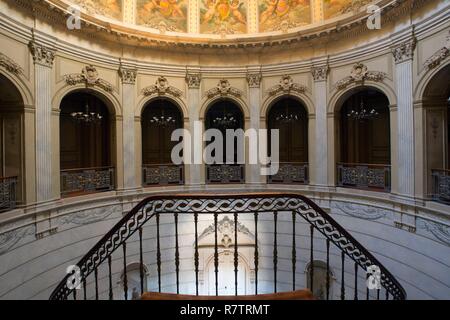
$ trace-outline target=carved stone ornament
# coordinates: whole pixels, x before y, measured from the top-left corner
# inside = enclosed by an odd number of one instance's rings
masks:
[[[430,70],[435,68],[440,65],[442,61],[446,59],[450,54],[450,52],[449,48],[445,47],[443,48],[442,48],[425,61],[424,66],[426,69]]]
[[[182,96],[182,91],[174,87],[169,85],[168,81],[165,77],[161,76],[160,76],[154,85],[147,87],[142,90],[142,94],[146,96],[150,96],[155,94],[162,95],[170,95],[175,97],[179,97]]]
[[[228,80],[224,79],[222,79],[215,88],[211,89],[206,92],[206,96],[209,98],[212,98],[216,96],[231,96],[240,97],[244,94],[239,89],[232,87]]]
[[[262,76],[262,74],[260,73],[248,73],[247,76],[247,80],[250,88],[259,88],[261,84]]]
[[[327,79],[329,68],[328,66],[323,66],[321,67],[313,67],[312,70],[312,74],[315,81],[324,81]]]
[[[81,74],[73,74],[65,75],[64,78],[68,85],[74,85],[82,83],[86,84],[87,87],[97,86],[108,92],[113,92],[113,86],[107,81],[100,78],[97,70],[94,66],[90,65],[85,67],[84,67]]]
[[[225,216],[222,220],[218,221],[217,225],[218,237],[219,244],[226,248],[233,244],[234,238],[234,234],[235,230],[234,221],[227,216]],[[238,221],[237,226],[237,232],[246,235],[254,239],[254,236],[247,227],[246,227]],[[210,235],[215,233],[215,228],[214,223],[205,229],[199,237],[199,241]]]
[[[287,75],[284,75],[280,80],[278,85],[274,86],[268,90],[268,94],[272,96],[277,94],[280,93],[285,93],[287,94],[291,92],[302,93],[306,92],[306,87],[302,85],[295,83],[294,82],[291,76]]]
[[[397,64],[405,61],[413,59],[414,53],[415,48],[417,43],[415,38],[412,39],[403,43],[392,48],[392,51],[395,61]]]
[[[135,84],[137,75],[137,70],[135,69],[130,69],[122,68],[122,66],[119,70],[119,74],[122,80],[122,83],[125,84]]]
[[[368,67],[361,63],[358,63],[353,66],[350,76],[347,77],[337,82],[335,86],[338,90],[344,89],[353,83],[363,83],[367,80],[377,82],[382,82],[387,76],[387,74],[383,72],[373,71],[368,71]]]
[[[201,80],[202,78],[200,73],[187,73],[186,76],[186,80],[188,87],[189,88],[194,89],[198,89],[200,88]]]
[[[29,48],[32,55],[35,63],[38,64],[49,67],[52,67],[55,57],[55,50],[53,50],[42,45],[40,45],[33,41],[32,40],[29,44]]]
[[[16,63],[12,60],[3,54],[0,53],[0,66],[1,66],[7,70],[9,72],[18,75],[22,73],[23,73],[23,71],[21,67]]]

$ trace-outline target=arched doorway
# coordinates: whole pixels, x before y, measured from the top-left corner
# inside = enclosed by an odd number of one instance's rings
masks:
[[[22,202],[24,191],[24,184],[23,167],[24,163],[23,159],[24,115],[24,104],[20,93],[13,83],[4,76],[0,74],[0,211],[4,211],[12,209]]]
[[[142,114],[142,142],[143,184],[146,186],[171,185],[179,185],[184,184],[184,165],[174,165],[171,156],[173,147],[180,142],[170,140],[174,130],[183,128],[183,117],[181,111],[175,104],[168,100],[163,99],[159,99],[149,102],[144,108]]]
[[[283,98],[274,104],[270,109],[267,115],[267,126],[270,135],[271,130],[279,130],[279,170],[277,174],[268,177],[268,183],[307,184],[309,180],[308,177],[308,114],[305,107],[298,100],[291,98]],[[270,154],[272,154],[271,138],[269,137],[268,141]]]
[[[104,101],[97,96],[87,91],[79,91],[68,94],[62,101],[60,107],[60,157],[61,179],[61,196],[73,196],[88,193],[113,190],[115,186],[114,182],[115,172],[113,165],[113,148],[112,144],[114,132],[113,117]]]
[[[389,192],[391,188],[391,158],[390,135],[390,119],[389,100],[381,91],[372,88],[362,87],[349,92],[344,99],[339,115],[339,133],[337,174],[338,172],[338,186]]]
[[[205,128],[207,131],[207,135],[211,135],[205,150],[207,155],[211,156],[209,160],[207,158],[206,175],[206,182],[210,184],[229,183],[245,183],[245,155],[244,142],[245,138],[241,135],[233,135],[241,131],[243,134],[244,124],[244,117],[240,108],[234,102],[227,100],[222,100],[211,105],[206,114],[205,119]]]
[[[423,100],[423,104],[425,112],[425,123],[426,127],[425,148],[426,185],[427,194],[434,200],[448,204],[450,203],[450,100],[450,65],[447,65],[434,76],[427,85],[424,92]]]

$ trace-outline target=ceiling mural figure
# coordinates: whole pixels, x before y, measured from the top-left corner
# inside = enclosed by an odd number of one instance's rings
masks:
[[[181,32],[187,32],[188,0],[137,0],[137,24],[159,29],[163,28],[170,31]]]
[[[220,34],[226,34],[245,33],[247,30],[247,7],[246,0],[202,0],[200,6],[200,14],[201,18],[200,25],[200,29],[201,33]]]
[[[330,19],[342,14],[348,13],[354,11],[358,11],[361,7],[375,1],[371,0],[324,0],[324,19]]]
[[[123,0],[71,0],[71,2],[79,6],[83,9],[90,14],[98,14],[107,17],[119,20],[122,20],[122,14]]]
[[[297,27],[311,23],[311,0],[258,0],[259,12],[259,32],[265,32],[281,30],[285,30]]]

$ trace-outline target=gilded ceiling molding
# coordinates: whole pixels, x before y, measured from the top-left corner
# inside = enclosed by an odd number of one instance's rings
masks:
[[[413,59],[414,55],[414,51],[416,47],[417,41],[414,37],[413,38],[399,45],[392,47],[392,51],[396,65],[397,64]]]
[[[1,53],[0,54],[0,66],[1,66],[7,70],[7,71],[16,75],[23,73],[23,71],[21,67],[11,59],[5,55]]]
[[[353,83],[363,84],[366,80],[377,82],[382,82],[387,76],[387,74],[383,72],[373,71],[368,71],[368,67],[361,63],[358,63],[353,66],[352,72],[351,70],[351,75],[337,82],[334,86],[339,90],[344,89]]]
[[[155,84],[145,88],[141,91],[144,96],[150,96],[155,94],[162,95],[170,95],[175,97],[179,97],[183,95],[182,91],[174,87],[169,85],[168,81],[165,77],[161,76],[157,79],[157,80]]]
[[[121,79],[123,84],[135,84],[137,76],[137,69],[129,69],[121,67],[119,69],[119,75]]]
[[[288,94],[292,92],[301,93],[307,92],[306,91],[306,87],[302,85],[295,83],[294,82],[291,76],[287,75],[283,75],[279,82],[279,84],[274,86],[268,90],[268,95],[273,96],[279,93],[283,93]]]
[[[246,77],[250,88],[260,88],[262,78],[262,74],[260,73],[248,73]]]
[[[193,89],[199,89],[201,84],[201,81],[202,77],[200,73],[189,73],[189,71],[186,75],[186,82],[188,86],[188,88]]]
[[[321,66],[319,67],[313,67],[311,71],[314,79],[314,81],[323,81],[327,80],[328,73],[329,71],[329,67],[327,66]]]
[[[217,86],[207,91],[205,94],[208,98],[212,98],[216,96],[234,96],[239,98],[243,95],[242,91],[236,88],[232,87],[228,80],[224,79],[220,80]]]
[[[65,75],[64,78],[67,84],[72,86],[78,84],[86,84],[86,87],[91,87],[96,86],[108,92],[113,92],[113,87],[110,83],[105,80],[100,78],[97,70],[93,65],[89,65],[84,67],[81,74],[73,74]]]
[[[42,45],[38,44],[34,41],[30,41],[29,44],[29,48],[33,58],[35,64],[37,64],[51,68],[53,66],[54,58],[55,60],[56,51]]]

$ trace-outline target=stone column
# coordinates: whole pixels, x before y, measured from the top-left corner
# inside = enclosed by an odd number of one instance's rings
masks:
[[[327,99],[327,84],[328,66],[312,67],[312,73],[314,81],[313,91],[316,111],[315,120],[315,139],[308,139],[314,143],[314,148],[309,147],[315,152],[312,157],[313,163],[309,162],[312,169],[310,172],[311,176],[311,184],[324,187],[328,185],[328,157],[329,153],[328,146]]]
[[[414,126],[413,86],[413,59],[415,47],[415,39],[411,39],[393,48],[392,50],[395,62],[395,79],[397,99],[398,111],[397,117],[398,123],[397,136],[398,141],[396,150],[397,154],[398,167],[397,175],[398,188],[397,193],[401,196],[409,198],[414,197],[415,190],[414,186],[415,176]]]
[[[200,94],[201,76],[199,70],[191,71],[188,70],[186,77],[186,81],[188,89],[187,92],[187,98],[189,113],[189,124],[187,128],[191,135],[191,164],[185,165],[186,173],[186,184],[191,185],[198,185],[205,184],[205,175],[202,171],[203,165],[194,163],[194,159],[195,155],[203,155],[202,147],[203,143],[202,136],[198,136],[198,132],[195,132],[195,122],[199,121],[200,103],[201,98]]]
[[[260,70],[248,70],[247,77],[248,84],[249,88],[249,97],[250,119],[250,124],[249,129],[255,129],[257,135],[260,128],[260,118],[261,94],[261,82],[262,76]],[[249,164],[249,144],[247,140],[246,145],[246,183],[253,184],[257,184],[262,183],[266,181],[264,176],[262,176],[260,171],[261,167],[258,160],[258,164]]]
[[[34,83],[36,119],[36,132],[35,136],[36,146],[36,199],[37,203],[49,201],[58,197],[59,189],[51,183],[55,173],[52,169],[54,164],[52,160],[52,70],[55,54],[54,50],[37,43],[34,40],[29,43],[29,48],[34,61]],[[59,182],[59,172],[57,172],[57,179]]]
[[[134,110],[135,106],[136,89],[135,82],[136,82],[137,70],[132,68],[121,67],[119,70],[119,74],[122,82],[122,96],[123,132],[122,136],[123,170],[123,190],[138,188],[136,173],[136,164],[135,160],[136,156],[135,133],[135,114]]]

